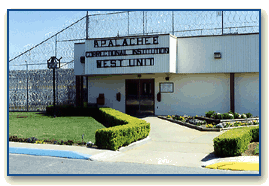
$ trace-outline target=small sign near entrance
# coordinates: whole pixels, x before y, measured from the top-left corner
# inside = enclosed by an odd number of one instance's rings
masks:
[[[173,82],[167,82],[163,83],[160,83],[160,92],[163,93],[173,93],[174,91],[174,86]]]

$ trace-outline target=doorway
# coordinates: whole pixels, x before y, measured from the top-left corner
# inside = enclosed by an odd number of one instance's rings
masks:
[[[133,115],[133,116],[144,115],[154,115],[154,79],[130,79],[125,81],[126,89],[126,114]]]

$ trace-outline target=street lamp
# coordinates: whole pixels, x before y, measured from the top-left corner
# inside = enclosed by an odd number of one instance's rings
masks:
[[[52,56],[48,61],[47,59],[47,66],[49,69],[53,69],[53,96],[54,102],[53,100],[54,112],[54,118],[55,116],[55,69],[59,69],[60,67],[60,61],[62,58],[62,57],[59,59],[56,58],[56,56]]]

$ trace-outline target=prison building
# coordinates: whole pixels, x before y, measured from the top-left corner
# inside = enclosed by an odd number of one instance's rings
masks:
[[[178,38],[170,34],[160,34],[156,35],[146,35],[105,38],[96,38],[87,40],[83,43],[76,43],[74,46],[74,71],[76,78],[76,101],[78,105],[82,103],[83,95],[87,95],[88,104],[94,104],[100,107],[110,107],[125,113],[132,115],[142,114],[151,115],[204,115],[207,111],[212,110],[220,113],[224,113],[230,111],[241,113],[251,113],[255,116],[259,116],[259,34],[236,34],[212,36],[182,37]],[[83,77],[87,79],[87,94],[83,94],[81,90]]]

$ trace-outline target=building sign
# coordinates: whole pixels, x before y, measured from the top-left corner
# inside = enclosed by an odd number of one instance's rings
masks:
[[[169,52],[169,48],[167,47],[165,48],[150,48],[136,49],[118,50],[110,50],[92,51],[87,51],[86,53],[86,57],[99,57],[114,56],[118,56],[135,55],[139,55],[156,54],[168,54]]]
[[[165,35],[165,37],[160,35],[155,36],[136,36],[120,38],[110,38],[87,40],[86,43],[85,58],[86,56],[86,74],[101,74],[126,73],[135,72],[139,73],[143,73],[144,70],[148,72],[154,72],[154,66],[159,66],[155,68],[164,68],[160,67],[161,63],[169,62],[170,47],[169,44],[170,35]],[[122,68],[122,70],[113,71],[112,68]],[[126,67],[132,67],[131,70],[127,70]],[[111,69],[110,72],[104,69]],[[145,69],[141,69],[142,67],[146,67]]]
[[[162,83],[158,84],[161,86],[159,88],[161,93],[173,93],[174,91],[174,86],[173,82],[164,82],[166,83]]]
[[[158,44],[158,36],[150,36],[152,37],[144,36],[145,37],[141,36],[142,37],[137,37],[123,38],[105,39],[94,40],[94,48],[98,47],[112,47],[127,46],[144,45],[154,45]]]

